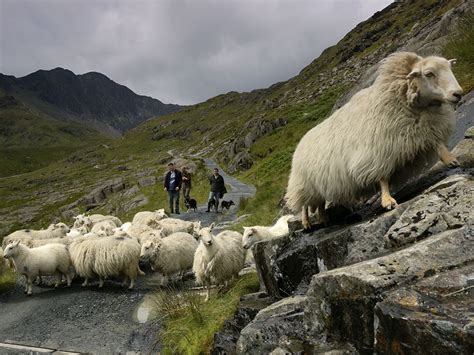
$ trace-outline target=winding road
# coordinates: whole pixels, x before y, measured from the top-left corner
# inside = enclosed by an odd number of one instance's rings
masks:
[[[159,285],[159,276],[147,275],[138,281],[135,290],[122,289],[118,282],[110,281],[106,282],[103,289],[98,289],[96,284],[87,288],[80,288],[80,280],[75,280],[71,288],[62,287],[55,289],[45,286],[35,286],[31,298],[23,294],[23,281],[19,281],[13,290],[0,295],[0,309],[2,314],[0,324],[0,354],[17,354],[74,352],[100,354],[123,353],[147,353],[154,352],[159,325],[158,321],[149,321],[149,310],[143,301],[145,296]],[[233,206],[228,213],[205,213],[206,206],[200,206],[197,213],[181,213],[180,218],[188,220],[202,220],[203,225],[207,225],[214,221],[221,223],[230,222],[236,218],[237,206]],[[226,174],[220,169],[225,181],[232,188],[224,199],[232,200],[238,205],[241,197],[249,197],[255,194],[255,188],[245,184]],[[207,166],[211,169],[217,166],[212,159],[204,159]]]

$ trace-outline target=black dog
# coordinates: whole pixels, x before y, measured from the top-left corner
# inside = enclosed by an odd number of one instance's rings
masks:
[[[228,201],[222,201],[221,204],[222,212],[225,207],[228,211],[232,205],[236,205],[235,204],[232,200]]]
[[[194,199],[187,197],[186,196],[184,202],[188,212],[192,209],[193,209],[195,213],[197,209],[197,201]]]

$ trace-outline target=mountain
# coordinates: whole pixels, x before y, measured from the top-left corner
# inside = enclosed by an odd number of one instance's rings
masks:
[[[184,107],[177,112],[147,120],[138,126],[129,130],[118,140],[93,142],[51,165],[18,177],[0,178],[0,208],[5,216],[0,223],[0,232],[19,227],[45,226],[54,218],[63,219],[92,207],[91,212],[117,213],[117,206],[131,205],[118,216],[126,220],[138,210],[152,210],[164,207],[165,196],[154,185],[142,186],[143,179],[158,182],[150,177],[162,174],[171,152],[177,157],[209,156],[218,160],[221,166],[241,179],[256,186],[257,194],[247,203],[242,203],[240,213],[250,215],[246,220],[247,225],[269,224],[277,215],[287,182],[293,152],[300,138],[310,129],[322,121],[354,92],[369,83],[374,66],[387,55],[397,50],[410,50],[422,54],[435,53],[459,59],[454,72],[467,93],[474,88],[472,73],[474,53],[473,17],[466,14],[473,9],[474,0],[410,0],[395,2],[358,25],[336,44],[326,50],[294,77],[266,88],[244,93],[232,92],[220,95],[198,104]],[[86,206],[83,198],[95,188],[106,191],[95,209],[93,204]],[[127,190],[122,195],[111,193],[116,178],[126,182]],[[201,204],[207,190],[205,182],[192,192]],[[5,81],[18,80],[7,77]]]
[[[103,74],[95,72],[78,75],[69,70],[61,68],[56,68],[52,70],[40,70],[20,78],[0,74],[0,87],[7,93],[57,119],[64,120],[65,118],[89,123],[105,133],[113,131],[123,132],[154,116],[159,116],[180,110],[180,106],[171,104],[165,104],[158,100],[150,97],[138,95],[128,88],[113,81]]]

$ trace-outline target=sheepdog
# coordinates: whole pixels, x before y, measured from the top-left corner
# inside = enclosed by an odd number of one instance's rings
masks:
[[[195,199],[191,198],[188,197],[190,196],[185,196],[184,202],[187,209],[187,211],[188,213],[191,209],[194,210],[195,213],[197,209],[197,202]]]

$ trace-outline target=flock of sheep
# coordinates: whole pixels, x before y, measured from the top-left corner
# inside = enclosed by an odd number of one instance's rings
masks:
[[[2,244],[4,258],[10,260],[11,267],[26,278],[25,294],[31,295],[33,283],[36,279],[41,280],[41,276],[57,276],[56,287],[65,279],[69,287],[75,275],[84,279],[82,286],[88,286],[90,279],[99,279],[99,287],[103,287],[104,280],[113,277],[123,277],[123,286],[129,283],[129,289],[133,288],[137,277],[145,275],[138,265],[140,261],[149,263],[153,271],[163,275],[163,285],[173,276],[181,276],[188,270],[193,269],[197,283],[204,286],[207,290],[206,299],[209,299],[211,286],[225,283],[232,278],[237,276],[244,266],[248,249],[257,242],[266,239],[278,238],[288,234],[288,226],[287,222],[291,215],[281,217],[273,227],[256,226],[244,228],[244,235],[235,231],[225,230],[216,235],[212,234],[214,223],[202,229],[201,222],[190,222],[168,217],[162,209],[153,212],[143,211],[136,214],[131,222],[123,223],[116,217],[96,214],[76,216],[72,229],[63,223],[51,224],[46,230],[22,230],[16,231],[5,237]]]

